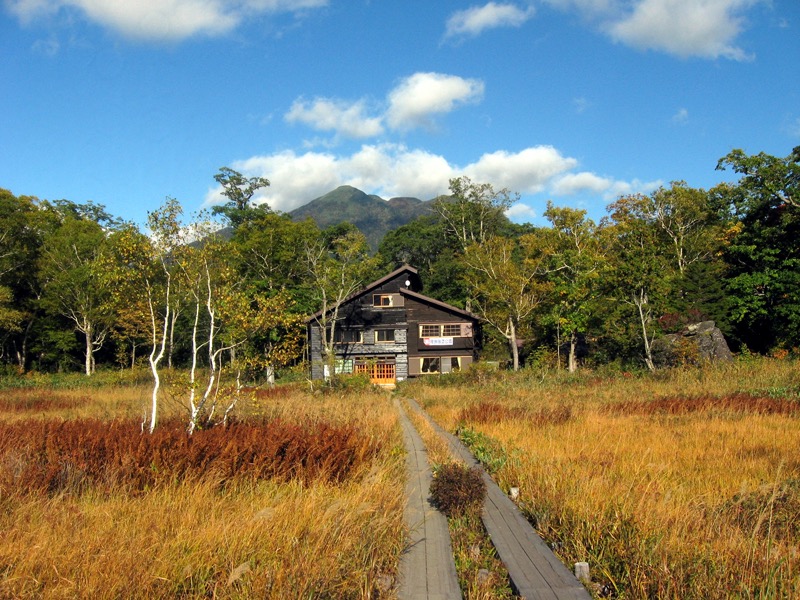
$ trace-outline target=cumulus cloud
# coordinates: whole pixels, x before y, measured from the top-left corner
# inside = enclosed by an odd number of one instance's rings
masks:
[[[455,13],[447,20],[445,37],[468,36],[477,36],[486,30],[501,27],[519,27],[534,15],[534,7],[523,9],[513,4],[501,4],[490,2],[483,6],[475,6]]]
[[[744,11],[757,4],[759,0],[542,0],[554,8],[580,15],[584,21],[596,27],[617,42],[642,50],[658,51],[684,58],[695,57],[712,59],[725,58],[736,60],[748,60],[752,57],[736,44],[736,39],[745,27]]]
[[[300,99],[296,100],[284,118],[290,123],[301,122],[317,130],[328,131],[333,131],[351,138],[364,138],[382,134],[383,128],[380,117],[371,117],[367,115],[366,103],[362,100],[351,103],[345,101],[333,99],[318,98],[310,102]]]
[[[400,82],[388,95],[389,106],[386,115],[388,124],[395,129],[408,129],[416,127],[432,127],[432,116],[449,112],[459,105],[478,101],[483,97],[484,85],[482,81],[475,79],[467,79],[453,75],[429,72],[421,72],[414,74]]]
[[[386,144],[382,145],[364,145],[350,156],[311,151],[301,154],[290,151],[255,157],[234,163],[233,168],[250,176],[265,176],[272,185],[259,191],[253,200],[257,203],[267,202],[272,209],[287,212],[301,206],[341,185],[350,185],[385,198],[397,196],[413,196],[428,200],[447,191],[449,179],[456,176],[457,170],[442,157],[423,150],[409,149],[401,145]],[[208,206],[224,201],[218,188],[208,190],[204,205]]]
[[[659,50],[685,58],[692,56],[715,59],[721,57],[737,60],[746,60],[751,57],[742,49],[733,44],[743,28],[743,18],[738,14],[742,9],[752,4],[752,0],[642,0],[635,4],[632,12],[608,26],[608,31],[613,39],[643,50]]]
[[[635,179],[629,182],[616,179],[603,196],[605,200],[613,200],[623,195],[638,194],[648,194],[663,186],[664,182],[661,180],[657,180],[649,182],[644,182],[638,179]]]
[[[537,215],[536,211],[531,207],[524,203],[516,203],[505,212],[506,216],[513,221],[532,221]]]
[[[576,159],[562,156],[560,152],[551,146],[542,145],[525,149],[516,153],[501,151],[485,154],[476,162],[464,168],[464,172],[475,181],[490,182],[500,187],[506,187],[514,191],[531,194],[541,192],[554,177],[577,166]]]
[[[568,173],[556,179],[552,185],[552,190],[554,194],[563,196],[586,192],[601,194],[609,190],[615,183],[612,179],[601,177],[593,173],[587,172],[581,172],[579,173]]]
[[[449,179],[467,174],[473,181],[490,183],[497,189],[505,188],[529,196],[545,192],[563,196],[584,193],[599,195],[606,200],[622,194],[638,192],[646,193],[658,187],[662,182],[647,183],[618,181],[588,172],[572,173],[578,163],[576,159],[564,156],[555,148],[548,146],[535,146],[516,152],[500,151],[484,154],[465,166],[453,164],[444,157],[421,149],[414,149],[398,144],[361,145],[353,154],[345,155],[311,151],[300,154],[290,151],[255,157],[234,163],[232,167],[248,176],[268,177],[272,186],[260,190],[254,198],[255,202],[266,202],[275,210],[288,212],[342,185],[351,185],[369,193],[383,197],[412,196],[427,200],[448,193]],[[524,202],[513,206],[508,216],[520,219],[534,216],[528,204]],[[213,188],[206,195],[206,206],[224,201],[219,188]]]
[[[304,124],[319,131],[333,131],[335,135],[355,139],[373,137],[384,133],[385,129],[406,130],[418,127],[433,127],[435,116],[447,113],[466,103],[479,101],[485,88],[482,81],[474,79],[465,79],[457,76],[437,73],[416,73],[403,79],[388,94],[382,111],[373,106],[373,114],[369,113],[370,107],[365,99],[350,101],[333,98],[316,98],[312,102],[298,97],[284,116],[287,122]]]
[[[231,3],[220,0],[91,0],[11,0],[8,4],[9,10],[25,23],[43,16],[55,14],[63,9],[71,9],[83,14],[88,20],[117,31],[129,37],[144,39],[179,40],[196,35],[219,35],[230,31],[239,25],[245,18],[255,15],[283,12],[298,12],[328,4],[326,0],[248,0],[238,3]]]

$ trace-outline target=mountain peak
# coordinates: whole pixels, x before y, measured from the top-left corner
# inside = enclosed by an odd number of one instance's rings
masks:
[[[400,197],[387,201],[376,195],[370,195],[350,185],[342,185],[331,191],[290,212],[290,216],[295,220],[301,220],[310,217],[323,229],[344,222],[351,222],[366,236],[372,250],[375,251],[386,233],[403,225],[420,216],[429,212],[429,203],[416,198]]]

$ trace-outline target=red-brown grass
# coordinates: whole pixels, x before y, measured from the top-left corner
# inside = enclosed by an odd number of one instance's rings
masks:
[[[79,492],[89,488],[107,491],[120,487],[130,493],[143,492],[156,486],[178,480],[211,476],[223,484],[237,480],[253,481],[267,478],[340,481],[377,454],[379,444],[353,427],[318,423],[311,426],[277,421],[258,423],[238,423],[195,432],[192,436],[187,435],[184,422],[176,420],[163,424],[152,434],[142,433],[141,424],[133,420],[105,422],[98,420],[87,419],[61,422],[39,420],[0,425],[0,489],[20,493],[44,493]]]
[[[511,407],[494,402],[482,402],[468,406],[461,410],[458,418],[459,422],[487,424],[496,424],[504,421],[521,419],[533,426],[556,425],[568,422],[572,417],[572,410],[569,406],[563,405],[555,407],[543,407],[538,410],[534,411],[519,407]]]
[[[607,405],[605,409],[609,414],[620,415],[630,414],[645,415],[656,415],[661,414],[678,415],[702,412],[717,412],[747,414],[778,415],[794,416],[800,414],[800,402],[790,399],[756,396],[746,393],[736,393],[721,397],[712,395],[661,397],[651,400],[641,400],[619,402]]]
[[[7,390],[0,393],[0,412],[24,413],[29,412],[40,412],[72,408],[90,402],[88,397],[78,397],[62,394],[45,389],[35,388]]]

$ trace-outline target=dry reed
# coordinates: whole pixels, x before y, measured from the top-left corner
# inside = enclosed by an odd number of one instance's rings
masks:
[[[797,534],[800,517],[800,426],[797,407],[800,377],[796,363],[766,360],[704,369],[661,372],[653,376],[599,377],[595,374],[531,379],[530,374],[501,375],[477,389],[419,385],[414,391],[434,417],[447,429],[471,428],[506,454],[496,475],[502,486],[519,486],[526,514],[566,563],[589,561],[595,581],[605,585],[613,596],[629,598],[800,598],[800,541]],[[546,419],[542,416],[562,414],[560,406],[569,410],[569,418]]]
[[[222,468],[189,467],[170,476],[169,444],[158,452],[159,465],[153,469],[165,475],[138,488],[115,484],[114,478],[84,480],[84,485],[63,487],[45,494],[31,490],[24,494],[7,477],[0,487],[0,597],[29,598],[251,598],[322,597],[355,598],[390,598],[403,536],[403,462],[397,418],[385,394],[367,392],[340,398],[309,395],[298,387],[282,393],[248,394],[241,403],[240,428],[257,427],[251,423],[267,422],[292,432],[294,441],[326,431],[331,442],[373,448],[335,477],[328,467],[307,477],[295,469],[276,475],[270,472],[248,473],[247,447],[260,443],[252,436],[278,432],[267,428],[247,435]],[[69,391],[90,398],[78,412],[74,406],[55,408],[27,424],[34,429],[48,423],[74,424],[77,417],[96,419],[102,429],[102,418],[118,407],[125,418],[138,412],[136,394],[112,398],[110,408],[103,405],[103,388]],[[282,457],[295,463],[315,450],[288,445]],[[4,411],[0,404],[0,419],[7,427],[26,428],[26,422]],[[0,458],[6,468],[14,453],[6,450]],[[220,439],[209,447],[220,451],[226,446]],[[133,471],[152,468],[143,463]]]

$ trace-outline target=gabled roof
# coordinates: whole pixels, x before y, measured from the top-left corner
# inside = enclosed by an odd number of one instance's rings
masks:
[[[394,278],[403,273],[407,273],[415,279],[418,285],[420,281],[417,269],[409,265],[405,264],[387,275],[377,280],[372,282],[363,288],[355,292],[343,300],[341,306],[356,298],[368,293]],[[319,318],[323,311],[319,310],[305,320],[307,323]],[[402,289],[399,291],[411,291]],[[329,312],[333,310],[332,307]]]
[[[407,289],[401,289],[400,294],[407,297],[412,298],[424,303],[432,305],[471,320],[480,321],[480,317],[470,312],[453,306],[446,303]]]

